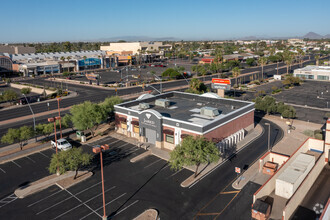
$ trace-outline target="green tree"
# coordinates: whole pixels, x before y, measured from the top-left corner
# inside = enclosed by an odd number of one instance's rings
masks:
[[[36,132],[37,134],[46,136],[48,139],[51,133],[52,134],[54,131],[54,127],[53,123],[47,123],[45,124],[38,124],[36,127]]]
[[[239,67],[236,67],[232,69],[232,73],[234,78],[235,78],[235,83],[236,81],[234,88],[234,98],[236,95],[236,87],[238,86],[237,82],[238,76],[239,76],[241,71],[240,71]]]
[[[290,106],[286,105],[284,110],[281,115],[283,116],[281,117],[287,118],[291,118],[291,119],[296,117],[296,111],[294,107],[292,106]]]
[[[122,103],[124,101],[118,96],[111,96],[113,97],[109,97],[105,99],[102,103],[100,103],[101,106],[107,114],[109,116],[111,116],[113,114],[114,110],[114,105]]]
[[[194,79],[191,79],[190,83],[189,87],[190,86],[185,92],[197,94],[201,94],[207,91],[207,87],[206,86],[203,82],[196,78],[192,78]]]
[[[264,65],[268,64],[267,63],[267,58],[265,57],[260,57],[258,61],[258,62],[262,69],[262,81],[264,78]]]
[[[85,166],[89,165],[92,159],[92,155],[87,153],[83,153],[82,149],[80,148],[73,148],[67,151],[62,151],[56,155],[57,154],[53,154],[51,160],[50,164],[48,168],[49,172],[52,173],[56,173],[57,171],[57,165],[58,163],[60,175],[66,172],[67,171],[75,171],[75,174],[74,179],[76,179],[79,169]]]
[[[73,130],[72,117],[70,114],[64,114],[66,115],[62,118],[61,119],[61,123],[62,127],[67,128],[72,128]]]
[[[319,55],[315,55],[316,65],[317,67],[319,65],[319,61],[320,57]]]
[[[287,75],[289,72],[289,68],[291,68],[291,65],[293,61],[293,56],[292,52],[291,52],[287,50],[286,49],[283,53],[283,59],[287,67]]]
[[[99,105],[91,102],[90,101],[86,101],[83,103],[78,105],[74,105],[70,110],[72,122],[75,128],[79,130],[90,130],[91,133],[94,138],[94,132],[93,128],[97,129],[97,126],[103,121],[107,118],[107,115],[103,108]]]
[[[169,68],[165,70],[162,74],[163,77],[170,77],[171,79],[175,79],[180,77],[181,75],[178,70],[177,70],[173,68]]]
[[[194,137],[189,136],[184,138],[181,144],[177,145],[175,149],[170,153],[170,158],[169,162],[172,169],[177,170],[182,169],[183,166],[188,166],[195,165],[196,167],[195,174],[195,178],[198,174],[198,169],[200,165],[204,163],[208,163],[217,162],[219,159],[219,152],[214,143],[207,140],[203,137],[198,137],[194,138]]]
[[[247,65],[251,67],[254,66],[255,61],[256,60],[252,58],[248,58],[246,61]]]
[[[8,90],[7,90],[3,93],[3,97],[5,101],[12,101],[17,99],[18,97],[18,95],[14,90],[10,89]]]
[[[21,89],[21,93],[26,95],[31,93],[31,89],[32,90],[30,87],[26,87]]]
[[[25,141],[26,141],[34,136],[34,132],[32,128],[28,126],[23,126],[21,127],[16,129],[10,128],[4,136],[2,136],[1,141],[3,143],[12,144],[18,142],[21,150],[23,149],[23,145]]]

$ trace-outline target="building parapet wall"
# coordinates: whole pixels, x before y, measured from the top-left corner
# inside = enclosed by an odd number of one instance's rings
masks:
[[[301,203],[308,192],[321,172],[324,167],[325,163],[325,154],[323,154],[319,159],[307,176],[302,183],[298,188],[292,197],[291,197],[283,211],[283,220],[289,219],[296,209],[300,203]]]
[[[290,161],[294,161],[295,158],[301,153],[305,152],[309,150],[309,142],[308,142],[310,138],[308,139],[306,139],[304,143],[291,155],[290,160],[286,161],[274,174],[271,178],[270,178],[254,193],[253,198],[253,204],[259,198],[270,195],[275,189],[275,186],[276,180],[281,173],[290,165]]]

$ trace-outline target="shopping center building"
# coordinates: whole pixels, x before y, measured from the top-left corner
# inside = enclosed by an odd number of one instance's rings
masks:
[[[144,94],[135,100],[115,105],[116,131],[129,137],[135,138],[142,143],[150,143],[155,145],[156,147],[169,150],[173,150],[175,146],[181,143],[182,139],[188,136],[202,136],[216,143],[224,148],[231,146],[243,139],[245,132],[254,128],[254,103],[251,102],[220,98],[215,94],[208,94],[199,95],[174,91],[154,96],[149,94]]]
[[[294,70],[294,76],[310,80],[322,80],[329,81],[330,79],[330,66],[314,66],[310,65],[312,66],[306,66],[306,67]]]

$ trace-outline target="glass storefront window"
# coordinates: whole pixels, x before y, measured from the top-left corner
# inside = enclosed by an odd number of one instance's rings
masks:
[[[175,136],[166,134],[165,139],[165,141],[169,143],[174,144],[174,137]]]

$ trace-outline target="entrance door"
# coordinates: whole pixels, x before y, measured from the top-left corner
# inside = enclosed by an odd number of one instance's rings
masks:
[[[155,144],[156,140],[156,131],[151,129],[145,128],[145,132],[146,142],[153,144]]]

